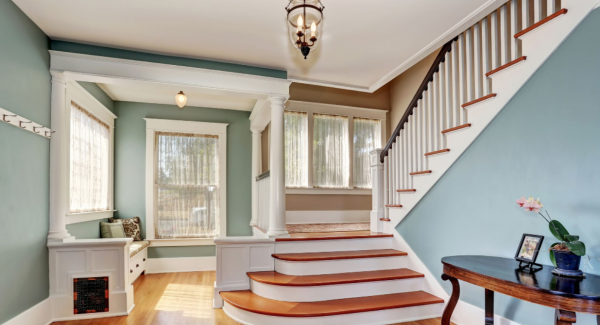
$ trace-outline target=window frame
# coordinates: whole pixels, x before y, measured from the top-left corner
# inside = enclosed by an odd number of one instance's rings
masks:
[[[66,154],[65,166],[66,172],[66,182],[67,186],[65,200],[66,209],[65,224],[71,224],[104,219],[112,217],[115,211],[114,203],[114,121],[117,117],[107,108],[81,86],[75,80],[69,79],[66,85],[65,110],[65,120],[64,127],[66,135],[64,142]],[[109,201],[109,209],[104,211],[81,212],[77,213],[70,213],[70,164],[71,144],[70,140],[71,130],[71,105],[72,101],[109,126],[109,191],[108,195]]]
[[[308,184],[308,188],[296,188],[286,187],[286,194],[313,194],[318,195],[325,194],[368,195],[372,193],[372,189],[362,189],[354,188],[353,174],[354,158],[354,117],[381,120],[381,149],[385,145],[387,120],[386,119],[388,110],[346,106],[329,104],[305,102],[301,101],[288,100],[286,104],[285,111],[307,112],[308,116]],[[336,115],[348,117],[349,165],[349,188],[337,188],[333,189],[317,188],[313,187],[313,138],[314,114]]]
[[[219,139],[219,193],[220,197],[219,208],[220,212],[219,221],[220,232],[219,237],[225,237],[227,234],[226,188],[227,180],[227,163],[226,159],[227,153],[227,123],[216,123],[159,119],[143,118],[146,122],[146,164],[145,201],[146,209],[146,240],[151,241],[151,247],[172,246],[183,246],[214,245],[214,240],[210,238],[156,239],[155,224],[156,199],[154,190],[156,161],[155,158],[155,135],[156,131],[169,132],[190,133],[195,134],[216,135]]]

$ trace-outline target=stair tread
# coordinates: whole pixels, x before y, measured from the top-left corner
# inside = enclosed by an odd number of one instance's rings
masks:
[[[390,249],[382,249],[380,250],[370,250],[348,251],[326,252],[300,253],[271,254],[273,257],[281,260],[292,261],[313,261],[332,260],[347,259],[370,258],[383,257],[406,256],[406,252]]]
[[[388,234],[376,232],[366,231],[346,231],[342,232],[332,232],[310,233],[298,233],[290,234],[291,238],[277,238],[276,242],[293,241],[300,241],[323,240],[352,239],[371,238],[376,238],[393,237],[393,234]]]
[[[249,272],[248,275],[252,280],[263,283],[284,286],[316,286],[342,284],[381,281],[407,279],[424,277],[423,274],[404,268],[399,269],[384,270],[331,274],[302,276],[286,275],[274,271],[260,272]]]
[[[397,189],[397,192],[416,192],[416,189]]]
[[[486,73],[486,77],[488,77],[492,75],[510,67],[522,61],[524,61],[528,58],[526,56],[522,56],[518,58],[501,66]]]
[[[451,132],[462,129],[471,127],[472,125],[471,123],[467,123],[467,124],[460,125],[449,129],[443,130],[442,133],[443,134]]]
[[[566,9],[562,9],[543,19],[529,27],[524,29],[520,32],[516,33],[513,38],[518,38],[540,27],[558,17],[562,15],[567,13],[569,11]]]
[[[316,302],[287,302],[268,299],[257,295],[248,290],[243,291],[238,291],[220,292],[221,297],[228,303],[240,309],[255,313],[273,316],[286,317],[319,317],[373,311],[401,308],[434,304],[442,304],[444,300],[423,291],[419,291],[382,295],[332,300]]]
[[[495,97],[498,95],[496,93],[492,93],[487,95],[476,99],[463,104],[462,107],[465,108],[473,105],[484,101]]]

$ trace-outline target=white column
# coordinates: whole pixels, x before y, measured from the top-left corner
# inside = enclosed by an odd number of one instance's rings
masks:
[[[270,130],[271,134],[270,151],[270,197],[270,218],[269,227],[267,234],[271,237],[288,237],[289,235],[286,229],[285,185],[284,160],[284,104],[287,98],[283,97],[270,97],[269,100],[271,108],[271,123]]]
[[[262,130],[258,129],[251,129],[252,133],[252,178],[251,182],[252,186],[252,218],[249,226],[254,226],[258,225],[259,203],[259,196],[258,183],[255,178],[261,174],[262,160],[262,155],[261,140]]]
[[[383,149],[375,149],[370,152],[371,184],[372,182],[372,210],[370,214],[370,230],[374,232],[383,232],[383,226],[380,219],[385,218],[384,195],[385,197],[384,178],[384,164],[379,160]]]
[[[51,241],[67,239],[71,237],[66,228],[66,217],[69,208],[68,183],[67,184],[69,169],[69,131],[70,127],[66,110],[66,89],[67,79],[64,73],[52,71],[51,116],[51,128],[55,131],[50,141],[50,212],[48,240]]]

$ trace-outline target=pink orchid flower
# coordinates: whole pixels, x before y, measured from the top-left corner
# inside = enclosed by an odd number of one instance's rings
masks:
[[[526,211],[530,211],[538,213],[543,206],[544,205],[540,202],[539,197],[537,200],[532,197],[531,196],[523,206],[524,207]]]
[[[521,207],[523,207],[526,202],[527,204],[527,200],[524,195],[523,197],[517,200],[516,201],[517,204]]]

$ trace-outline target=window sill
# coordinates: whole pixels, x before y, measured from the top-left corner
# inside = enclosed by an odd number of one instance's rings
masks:
[[[79,223],[90,221],[105,219],[113,217],[113,214],[118,210],[108,210],[106,211],[96,211],[92,212],[74,213],[66,215],[66,224],[70,224]]]
[[[336,189],[314,188],[286,188],[286,194],[293,194],[316,195],[371,195],[373,190],[369,189]]]
[[[181,239],[148,239],[150,242],[150,247],[171,247],[192,246],[204,246],[215,245],[213,238],[183,238]]]

